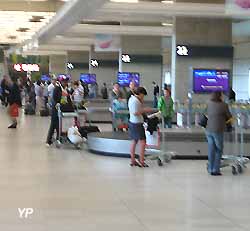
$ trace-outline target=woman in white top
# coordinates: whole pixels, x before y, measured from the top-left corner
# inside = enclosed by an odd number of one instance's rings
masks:
[[[131,154],[131,166],[148,167],[148,165],[144,162],[144,158],[146,143],[146,138],[145,131],[143,125],[144,121],[143,114],[146,113],[152,112],[152,109],[143,107],[144,96],[148,94],[145,88],[141,87],[140,87],[135,91],[135,95],[132,95],[129,100],[128,104],[130,116],[129,123],[129,133],[130,137],[132,140],[130,152]],[[139,140],[140,148],[140,159],[138,163],[137,160],[136,162],[135,155],[136,146]]]
[[[74,102],[78,105],[83,101],[84,95],[84,90],[82,86],[80,85],[78,81],[75,81],[74,84],[74,89],[73,96]]]

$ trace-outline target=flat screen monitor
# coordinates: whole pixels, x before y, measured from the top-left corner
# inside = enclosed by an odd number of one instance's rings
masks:
[[[96,74],[85,73],[81,73],[83,74],[80,74],[80,79],[83,83],[88,84],[92,84],[96,83]]]
[[[51,79],[52,78],[48,75],[42,75],[41,77],[41,81],[50,81]]]
[[[57,77],[59,81],[66,80],[71,80],[71,75],[69,74],[58,74],[58,76]]]
[[[138,87],[140,86],[140,75],[139,73],[125,72],[118,72],[117,82],[118,82],[121,87],[128,87],[131,81],[132,83],[132,80],[135,84],[137,88]]]
[[[227,92],[229,91],[229,83],[230,75],[228,70],[207,69],[194,69],[193,72],[193,89],[194,93],[209,93],[218,91]]]

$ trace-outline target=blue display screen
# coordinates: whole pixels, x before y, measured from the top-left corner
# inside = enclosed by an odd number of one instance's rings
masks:
[[[138,87],[140,86],[140,75],[139,73],[123,72],[118,72],[118,77],[117,82],[118,82],[120,86],[124,87],[128,87],[131,81],[132,83],[132,80],[135,84],[137,88]]]
[[[210,92],[214,92],[218,91],[227,92],[229,91],[229,79],[230,79],[228,70],[205,69],[204,69],[194,69],[193,72],[193,90],[195,93]]]
[[[92,84],[96,83],[96,74],[82,73],[80,76],[80,80],[86,84]]]
[[[51,79],[49,75],[42,75],[41,77],[41,81],[50,81]]]

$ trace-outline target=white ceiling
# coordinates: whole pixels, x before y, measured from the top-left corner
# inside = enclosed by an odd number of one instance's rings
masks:
[[[0,44],[16,44],[21,43],[28,39],[32,38],[42,27],[49,23],[52,18],[64,3],[64,1],[56,0],[47,0],[49,1],[41,0],[0,0]]]
[[[39,41],[40,46],[36,50],[37,53],[39,50],[44,51],[49,48],[49,52],[54,49],[56,51],[74,50],[77,46],[83,50],[89,50],[91,44],[94,44],[96,34],[136,35],[161,36],[172,36],[173,32],[173,27],[171,24],[175,16],[194,17],[210,17],[240,19],[250,19],[249,11],[243,13],[240,11],[228,10],[224,4],[182,3],[176,3],[164,4],[159,0],[140,1],[137,3],[121,3],[111,2],[107,0],[74,0],[68,8],[64,7],[48,26],[43,28],[35,39]],[[166,23],[166,27],[161,25]],[[59,46],[52,46],[54,44]]]

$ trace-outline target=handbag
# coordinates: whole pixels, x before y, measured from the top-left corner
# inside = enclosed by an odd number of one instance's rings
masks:
[[[200,126],[206,128],[207,126],[208,119],[206,115],[205,114],[201,114],[200,117],[200,119],[198,123]]]
[[[10,104],[9,112],[11,117],[18,117],[19,115],[19,109],[17,104],[15,103],[11,105]]]

